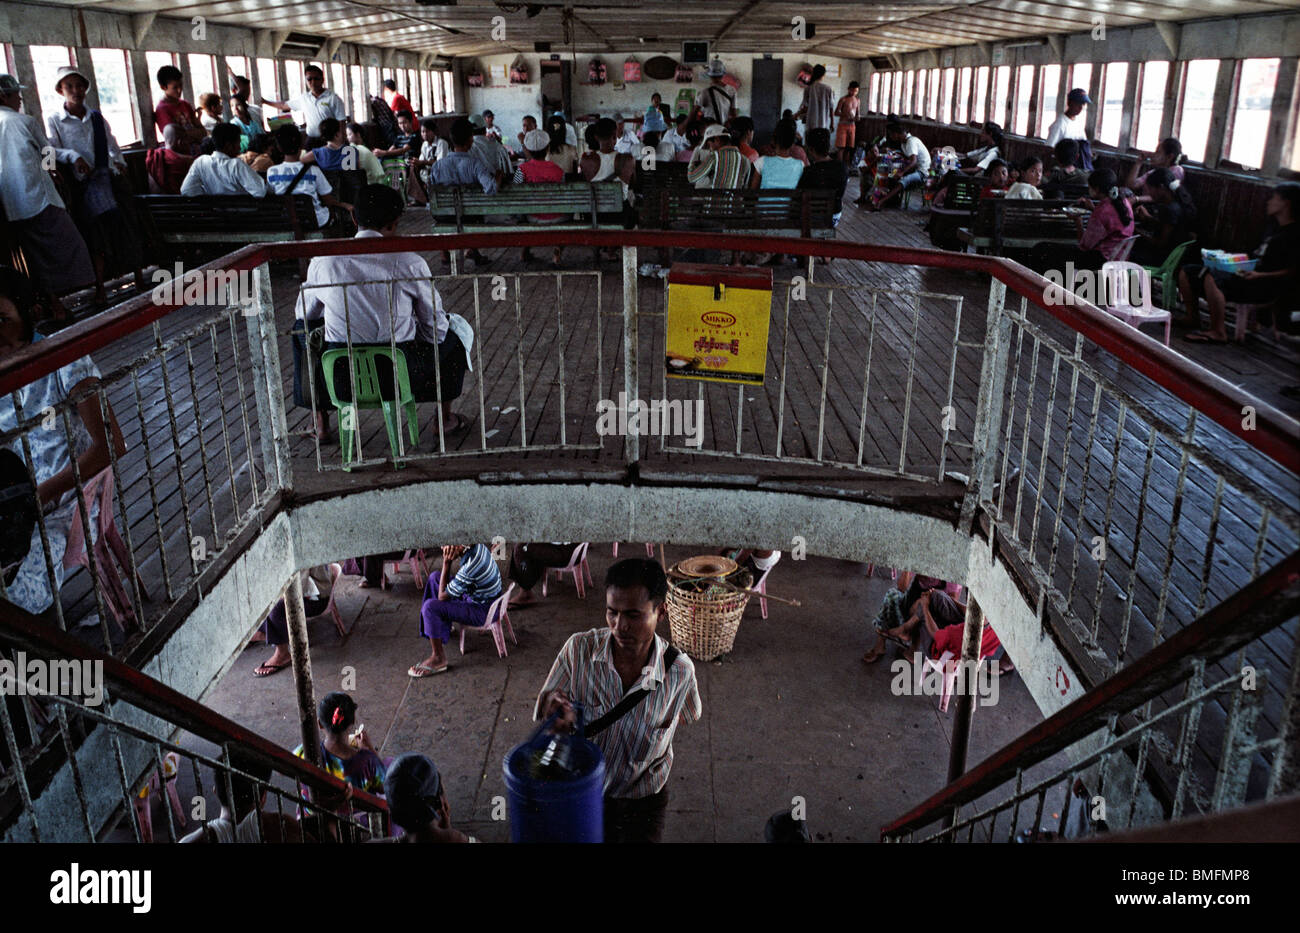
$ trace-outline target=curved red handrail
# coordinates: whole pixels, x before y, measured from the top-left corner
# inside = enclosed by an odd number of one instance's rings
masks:
[[[1009,289],[1124,362],[1291,472],[1300,473],[1300,422],[1133,328],[1116,320],[1090,303],[1047,304],[1048,280],[1014,262],[1000,258],[917,248],[893,247],[838,240],[818,240],[751,235],[653,231],[507,231],[471,234],[431,234],[399,237],[276,243],[245,247],[199,268],[203,271],[252,269],[268,260],[301,259],[321,255],[407,251],[426,252],[459,249],[556,246],[686,248],[772,252],[980,272],[1002,281]],[[178,304],[156,303],[145,294],[0,360],[0,395],[8,393],[53,370],[183,308]],[[1253,428],[1247,428],[1244,408],[1254,409]]]

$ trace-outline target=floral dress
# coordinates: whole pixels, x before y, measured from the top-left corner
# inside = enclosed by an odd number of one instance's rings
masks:
[[[58,407],[84,379],[100,379],[100,371],[87,355],[17,390],[18,411],[12,394],[0,398],[0,445],[13,451],[31,465],[37,484],[43,483],[69,466],[73,456],[79,456],[91,447],[92,440],[74,409],[68,416],[73,445],[70,450],[62,410]],[[46,563],[39,522],[33,530],[30,548],[15,577],[3,590],[3,598],[36,615],[50,607],[66,576],[64,564],[68,533],[77,511],[77,497],[74,489],[68,491],[44,518],[53,573],[53,587]],[[37,418],[27,431],[28,451],[24,450],[22,435],[17,432],[20,422]],[[98,509],[88,502],[91,509],[90,526],[95,529]],[[91,478],[82,476],[83,484]]]

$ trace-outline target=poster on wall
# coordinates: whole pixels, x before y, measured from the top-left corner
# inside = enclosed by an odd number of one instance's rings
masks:
[[[508,83],[509,73],[508,66],[503,62],[498,64],[492,64],[489,69],[490,83],[493,85],[504,84]]]

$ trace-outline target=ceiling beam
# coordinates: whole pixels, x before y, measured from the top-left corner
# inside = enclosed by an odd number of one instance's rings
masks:
[[[726,21],[718,32],[713,36],[713,42],[717,43],[742,20],[764,3],[764,0],[749,0],[740,10]]]
[[[1047,39],[1048,43],[1051,48],[1056,59],[1060,62],[1064,60],[1066,44],[1068,38],[1066,34],[1048,34]]]
[[[145,38],[158,15],[154,12],[134,14],[130,17],[136,48],[144,48]]]
[[[1177,60],[1179,56],[1182,26],[1179,24],[1158,20],[1155,24],[1157,31],[1169,50],[1173,59]]]

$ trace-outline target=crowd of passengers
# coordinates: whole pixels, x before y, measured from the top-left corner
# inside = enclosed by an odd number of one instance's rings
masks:
[[[1042,242],[1027,250],[1008,250],[1007,254],[1037,271],[1098,270],[1108,261],[1125,260],[1155,271],[1172,259],[1179,267],[1170,270],[1176,281],[1190,343],[1227,344],[1226,303],[1261,305],[1260,324],[1268,324],[1275,314],[1287,324],[1300,276],[1300,184],[1286,181],[1275,186],[1265,203],[1266,233],[1251,255],[1259,260],[1251,271],[1229,272],[1203,266],[1199,248],[1220,245],[1202,241],[1197,232],[1205,226],[1186,176],[1182,146],[1177,138],[1164,139],[1154,152],[1131,161],[1095,159],[1086,131],[1085,109],[1091,102],[1085,90],[1076,88],[1067,94],[1066,107],[1049,128],[1045,141],[1052,148],[1049,165],[1036,155],[1015,161],[1008,160],[1002,127],[990,121],[982,126],[977,148],[963,153],[948,147],[929,148],[907,130],[896,116],[888,115],[884,133],[864,147],[861,194],[855,203],[873,212],[899,203],[907,190],[927,188],[935,208],[927,225],[934,245],[964,251],[956,229],[970,223],[969,213],[943,210],[962,178],[978,178],[979,199],[1071,200],[1085,211],[1075,214],[1076,243]],[[1202,330],[1201,299],[1208,305],[1209,327]],[[1300,398],[1300,386],[1284,387],[1285,394]]]

